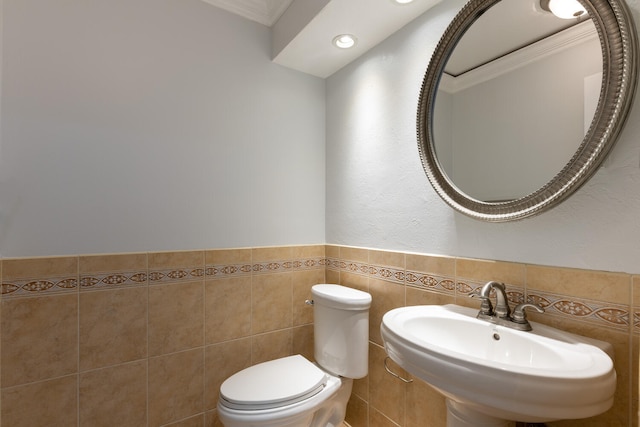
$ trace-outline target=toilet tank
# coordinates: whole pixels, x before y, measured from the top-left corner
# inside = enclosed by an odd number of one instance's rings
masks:
[[[332,374],[355,379],[365,377],[368,372],[369,307],[372,299],[369,293],[339,285],[327,284],[319,284],[312,287],[314,314],[314,356],[317,363]]]

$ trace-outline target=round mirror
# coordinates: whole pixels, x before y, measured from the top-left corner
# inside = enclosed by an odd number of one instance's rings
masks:
[[[473,218],[495,222],[516,220],[537,214],[556,205],[570,195],[593,175],[610,150],[622,128],[633,100],[637,76],[637,34],[630,14],[623,0],[596,0],[575,2],[581,9],[570,19],[560,19],[551,12],[548,0],[470,0],[456,16],[445,32],[433,55],[423,82],[418,111],[418,137],[420,154],[425,171],[434,189],[453,208]]]

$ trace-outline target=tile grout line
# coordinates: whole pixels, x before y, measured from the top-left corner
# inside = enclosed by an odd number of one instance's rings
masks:
[[[76,289],[77,293],[76,298],[77,309],[76,324],[76,333],[77,339],[76,343],[77,347],[76,368],[76,422],[79,427],[80,425],[80,413],[81,409],[80,390],[80,351],[81,345],[80,341],[81,337],[80,330],[80,317],[81,313],[80,300],[80,256],[76,256],[76,279],[78,288]]]
[[[146,275],[146,344],[146,411],[146,423],[147,427],[149,427],[150,411],[149,405],[150,399],[150,392],[149,394],[150,386],[150,377],[149,372],[150,368],[149,359],[150,359],[149,344],[150,339],[149,336],[149,318],[150,304],[149,281],[149,276],[150,272],[149,265],[149,252],[145,253]]]

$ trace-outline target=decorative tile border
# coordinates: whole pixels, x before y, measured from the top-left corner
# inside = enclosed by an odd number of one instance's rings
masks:
[[[422,272],[407,271],[405,275],[406,285],[413,287],[437,292],[452,295],[456,293],[456,283],[453,278],[435,275]]]
[[[73,292],[77,291],[78,287],[78,280],[74,277],[52,277],[48,278],[44,278],[32,279],[32,278],[12,280],[11,282],[2,282],[2,298],[45,294],[55,294]]]
[[[351,261],[347,261],[335,259],[327,259],[326,264],[328,269],[336,271],[343,271],[351,273],[379,279],[400,284],[405,284],[406,273],[405,270],[395,268],[395,267],[372,265],[364,263]]]
[[[393,267],[365,263],[341,259],[320,257],[235,264],[214,264],[201,267],[155,269],[148,271],[121,271],[86,274],[78,278],[70,276],[25,278],[13,279],[2,283],[1,291],[4,298],[36,296],[82,291],[174,283],[197,280],[236,277],[257,274],[269,274],[309,270],[324,269],[355,274],[421,289],[464,297],[473,291],[480,289],[485,283],[470,279],[445,277],[418,271],[407,271]],[[510,302],[516,304],[524,301],[536,303],[544,307],[549,315],[560,316],[620,330],[633,328],[634,333],[640,333],[640,312],[629,313],[629,306],[535,291],[525,294],[523,289],[507,284],[507,294]]]
[[[574,297],[533,291],[527,295],[527,302],[538,304],[545,309],[546,314],[555,315],[598,324],[617,329],[628,330],[630,322],[630,315],[627,306],[583,299],[578,299]]]
[[[346,269],[346,262],[339,259],[327,258],[326,263],[327,269],[335,271],[338,271]]]
[[[557,295],[537,292],[533,292],[526,295],[522,287],[506,284],[508,301],[512,304],[519,304],[525,301],[541,305],[549,315],[568,317],[574,320],[582,321],[613,329],[624,330],[629,328],[630,316],[627,306],[583,299],[572,296]],[[412,271],[404,271],[383,266],[371,265],[364,263],[332,258],[327,260],[327,269],[335,271],[352,273],[394,282],[421,289],[465,297],[470,293],[479,290],[486,283],[463,278],[456,280],[427,273]],[[640,333],[640,311],[633,315],[634,331]]]
[[[146,285],[147,283],[148,276],[146,271],[134,271],[130,272],[112,272],[96,273],[80,276],[80,290],[110,289]]]
[[[207,279],[214,278],[231,277],[244,276],[251,275],[253,271],[253,266],[250,264],[234,264],[230,265],[209,265],[205,267],[205,272]]]
[[[197,280],[201,280],[205,275],[205,268],[183,268],[177,267],[179,268],[152,270],[148,272],[149,285],[166,284],[171,283],[192,281]]]
[[[295,271],[324,269],[327,263],[325,258],[311,258],[307,259],[281,260],[258,263],[207,265],[205,271],[207,279],[225,278],[256,274],[268,274],[281,273]]]
[[[179,267],[167,269],[155,269],[148,271],[114,271],[91,273],[82,275],[79,280],[73,277],[24,278],[3,282],[1,288],[2,296],[6,298],[47,295],[65,292],[100,290],[139,286],[154,285],[185,282],[197,280],[233,277],[256,274],[265,274],[324,269],[327,264],[327,259],[322,258],[307,258],[244,264],[207,265],[203,268]]]

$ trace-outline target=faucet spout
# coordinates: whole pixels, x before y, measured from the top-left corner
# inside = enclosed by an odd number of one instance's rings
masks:
[[[482,286],[481,290],[470,293],[469,296],[481,298],[482,302],[477,318],[495,324],[523,331],[529,331],[533,328],[526,318],[525,308],[532,308],[541,313],[545,311],[542,307],[532,303],[524,303],[516,306],[512,316],[508,301],[505,285],[495,281],[491,281]],[[490,295],[493,289],[495,290],[496,298],[496,304],[495,309],[493,308]]]
[[[494,310],[494,314],[499,318],[505,319],[509,318],[511,313],[507,298],[505,287],[504,283],[499,283],[495,281],[490,281],[483,286],[480,292],[480,296],[488,298],[490,295],[492,289],[495,290],[496,296],[496,304]]]

